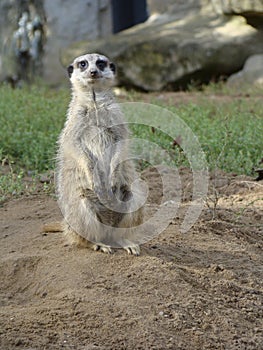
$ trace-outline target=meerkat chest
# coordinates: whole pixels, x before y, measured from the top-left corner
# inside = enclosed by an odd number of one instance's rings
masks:
[[[92,126],[87,130],[87,134],[85,138],[85,139],[88,145],[94,153],[96,153],[99,155],[103,155],[103,151],[104,153],[108,148],[112,148],[117,142],[121,140],[121,135],[118,135],[115,130],[109,127],[103,126]]]
[[[82,108],[72,112],[73,118],[69,118],[61,138],[61,144],[66,154],[70,148],[67,144],[72,145],[76,155],[78,154],[78,150],[81,150],[81,155],[93,161],[95,160],[103,163],[105,160],[110,161],[110,159],[116,157],[116,154],[125,153],[129,133],[128,130],[127,125],[123,120],[121,114],[117,108],[113,110],[101,108],[97,110]]]
[[[114,157],[116,150],[125,149],[125,146],[127,138],[127,131],[125,125],[120,124],[120,125],[107,126],[103,125],[99,126],[90,125],[83,129],[83,133],[80,141],[84,148],[89,149],[89,154],[91,154],[102,161],[106,158]]]

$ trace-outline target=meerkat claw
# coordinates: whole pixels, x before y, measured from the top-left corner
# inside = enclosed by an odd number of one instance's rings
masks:
[[[134,245],[126,247],[123,248],[128,252],[129,255],[133,255],[138,256],[140,255],[140,249],[139,245],[135,245],[134,243]]]
[[[104,253],[111,254],[113,253],[110,246],[105,245],[101,244],[96,244],[93,246],[93,250],[96,251],[100,251]]]

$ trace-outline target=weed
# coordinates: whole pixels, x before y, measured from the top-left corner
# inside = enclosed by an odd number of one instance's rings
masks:
[[[68,103],[66,91],[52,91],[42,87],[38,89],[37,87],[13,90],[7,87],[2,87],[0,92],[1,96],[0,103],[0,121],[1,125],[0,136],[0,140],[1,158],[5,157],[14,162],[14,166],[28,170],[39,171],[44,171],[53,167],[53,160],[55,155],[56,143],[57,138],[64,121],[66,109]]]

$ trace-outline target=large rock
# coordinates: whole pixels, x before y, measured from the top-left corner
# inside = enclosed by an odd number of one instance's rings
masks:
[[[178,13],[182,14],[183,11],[186,12],[201,10],[202,7],[206,6],[209,2],[209,0],[186,0],[188,1],[182,0],[147,0],[147,4],[149,15],[159,14],[167,12],[167,13],[171,13],[175,14]]]
[[[230,14],[241,14],[252,13],[260,15],[261,13],[263,16],[263,1],[261,0],[212,0],[212,3],[219,13]]]
[[[263,30],[263,0],[211,0],[213,5],[214,10],[219,14],[230,15],[241,15],[245,17],[248,23],[257,28]]]
[[[144,23],[103,40],[92,42],[78,42],[62,52],[62,61],[65,66],[71,62],[74,57],[86,52],[100,52],[106,54],[116,62],[119,69],[119,81],[121,85],[129,86],[149,91],[154,91],[164,89],[175,89],[184,88],[187,84],[199,82],[203,83],[221,76],[227,76],[241,69],[246,59],[251,55],[263,52],[263,33],[246,23],[245,19],[240,16],[221,16],[215,13],[210,6],[195,14],[191,13],[183,17],[179,14],[171,15],[166,13],[155,17]]]
[[[259,55],[254,55],[250,57],[246,60],[245,64],[242,70],[230,76],[228,80],[228,85],[230,86],[241,87],[245,85],[253,85],[263,87],[263,54],[257,54]]]

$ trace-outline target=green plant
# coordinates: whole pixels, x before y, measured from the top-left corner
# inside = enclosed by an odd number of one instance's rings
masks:
[[[43,87],[39,88],[35,87],[14,90],[8,87],[1,87],[0,92],[1,96],[0,103],[0,121],[1,125],[0,136],[0,140],[1,158],[5,157],[14,162],[14,166],[17,167],[35,171],[43,171],[53,167],[57,138],[64,121],[67,103],[68,95],[64,90],[50,90]]]

